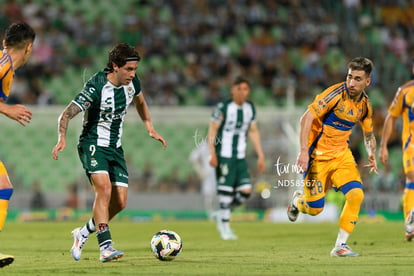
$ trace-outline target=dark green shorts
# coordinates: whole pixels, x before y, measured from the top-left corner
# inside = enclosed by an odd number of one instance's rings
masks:
[[[128,175],[127,168],[122,147],[117,148],[111,147],[102,147],[92,144],[82,143],[78,145],[78,153],[84,169],[88,177],[89,178],[92,173],[108,173],[113,186],[117,186],[128,187]]]
[[[231,193],[238,190],[242,190],[247,188],[251,188],[251,182],[246,160],[244,159],[235,159],[223,158],[219,157],[219,165],[216,170],[217,176],[217,188],[218,192]]]

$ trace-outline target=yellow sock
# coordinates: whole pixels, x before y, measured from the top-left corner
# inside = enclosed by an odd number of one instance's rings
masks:
[[[2,230],[7,216],[7,212],[9,203],[9,199],[11,198],[13,192],[13,188],[7,188],[5,189],[0,189],[0,231]]]
[[[345,194],[346,202],[342,211],[339,221],[339,227],[348,233],[352,233],[355,227],[359,214],[361,204],[363,200],[364,196],[363,190],[359,188],[355,188],[350,190]]]
[[[2,230],[7,216],[7,212],[8,208],[9,200],[0,199],[0,231]]]
[[[403,199],[403,203],[404,219],[406,219],[409,213],[414,207],[414,190],[410,189],[405,189],[404,192]]]

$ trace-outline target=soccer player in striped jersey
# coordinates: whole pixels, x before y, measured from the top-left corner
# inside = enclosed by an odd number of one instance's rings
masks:
[[[128,182],[128,174],[121,141],[124,121],[129,104],[133,102],[137,111],[147,130],[150,137],[161,142],[165,149],[167,141],[155,131],[152,123],[149,110],[141,90],[141,83],[136,74],[140,59],[138,52],[132,47],[123,43],[119,43],[109,53],[107,68],[98,72],[89,79],[81,91],[63,111],[58,120],[58,141],[52,152],[53,159],[58,160],[58,153],[64,150],[66,146],[66,135],[69,121],[80,112],[84,111],[83,126],[78,145],[78,153],[83,166],[95,193],[92,218],[82,227],[77,228],[72,231],[74,242],[71,252],[73,259],[77,261],[81,258],[82,249],[91,233],[96,231],[100,252],[100,262],[107,262],[121,257],[125,254],[112,246],[111,235],[108,224],[113,217],[125,208],[127,200]]]
[[[212,115],[208,134],[208,138],[210,157],[210,165],[216,167],[217,187],[218,200],[220,209],[215,214],[218,229],[223,240],[233,240],[238,238],[230,227],[231,210],[245,202],[251,194],[252,186],[246,160],[245,158],[246,154],[247,136],[249,136],[258,157],[257,164],[258,172],[261,173],[265,171],[265,159],[261,144],[260,135],[256,120],[256,112],[253,103],[247,100],[251,90],[249,81],[241,76],[235,79],[231,89],[232,99],[227,100],[219,103],[214,110]]]
[[[344,194],[346,202],[339,219],[339,231],[335,245],[330,254],[334,256],[346,257],[358,255],[347,244],[347,240],[356,225],[360,209],[364,196],[362,182],[356,162],[348,145],[353,126],[359,122],[364,134],[365,147],[368,154],[368,164],[364,166],[370,168],[370,172],[377,172],[377,166],[375,156],[376,142],[373,130],[372,115],[372,109],[365,91],[371,81],[370,76],[374,65],[368,58],[358,57],[349,61],[346,81],[332,85],[316,96],[301,118],[300,125],[300,152],[297,158],[296,165],[303,170],[305,177],[303,191],[295,191],[288,207],[288,218],[292,221],[296,220],[300,212],[315,216],[323,211],[326,192],[332,186],[336,191],[340,190]]]
[[[16,121],[24,126],[30,122],[32,114],[29,109],[22,105],[10,105],[6,104],[12,85],[15,71],[26,63],[31,54],[35,37],[35,31],[27,24],[22,22],[18,22],[10,25],[5,32],[3,43],[3,49],[0,53],[0,113],[5,115],[11,119]],[[2,230],[6,219],[9,201],[13,192],[13,187],[11,183],[6,168],[0,159],[0,231]],[[0,267],[11,264],[15,260],[13,256],[0,253]]]
[[[388,152],[387,145],[392,134],[397,119],[401,116],[403,125],[401,136],[402,144],[404,173],[406,177],[405,188],[403,198],[403,208],[405,223],[405,237],[407,241],[411,241],[414,237],[414,155],[414,141],[412,136],[414,129],[414,77],[413,79],[400,86],[397,90],[394,98],[388,110],[387,116],[384,122],[382,136],[379,151],[379,158],[382,163],[386,164],[388,160]],[[414,62],[412,68],[412,74],[414,75]]]

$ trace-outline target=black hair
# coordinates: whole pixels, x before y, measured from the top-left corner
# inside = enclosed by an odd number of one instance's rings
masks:
[[[248,79],[244,77],[240,76],[239,76],[237,77],[236,77],[233,83],[233,85],[238,85],[242,83],[246,83],[249,87],[250,85],[250,83]]]
[[[139,54],[135,48],[125,43],[120,43],[116,45],[115,45],[113,49],[109,52],[107,67],[112,73],[113,69],[113,63],[120,67],[124,66],[128,61],[140,61],[141,59],[140,55]]]
[[[11,24],[6,30],[4,36],[5,46],[11,48],[21,49],[25,47],[28,43],[33,43],[33,42],[35,38],[35,32],[27,23],[23,22],[18,22]]]

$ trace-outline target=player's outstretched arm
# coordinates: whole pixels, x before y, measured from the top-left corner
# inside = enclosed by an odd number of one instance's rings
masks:
[[[147,130],[149,134],[149,136],[156,140],[160,141],[162,144],[164,149],[168,146],[165,140],[161,135],[156,132],[152,124],[151,118],[148,106],[147,106],[146,102],[142,93],[139,94],[139,95],[134,98],[134,104],[137,111]]]
[[[218,165],[218,160],[215,149],[216,143],[218,143],[221,141],[217,141],[217,133],[220,126],[220,123],[214,121],[210,121],[207,137],[207,142],[208,144],[210,157],[209,158],[209,164],[213,167],[217,167]]]
[[[58,141],[56,145],[54,147],[52,151],[52,155],[53,159],[58,160],[58,152],[62,152],[65,149],[66,145],[66,136],[67,130],[69,123],[69,121],[79,113],[82,111],[81,108],[72,102],[65,108],[61,114],[58,119]]]
[[[24,126],[31,121],[32,115],[31,111],[26,107],[22,105],[16,104],[18,105],[9,105],[1,101],[0,102],[0,113],[1,113],[14,120]]]
[[[263,173],[265,170],[265,159],[261,143],[260,133],[258,127],[256,123],[254,123],[250,125],[249,132],[249,137],[252,142],[254,148],[258,157],[257,164],[257,166],[258,172]]]
[[[308,148],[308,144],[309,136],[311,129],[313,121],[315,118],[312,112],[308,109],[307,109],[300,119],[300,151],[297,158],[296,163],[296,165],[300,168],[301,172],[303,172],[307,171],[308,167],[309,157]]]
[[[388,150],[387,145],[391,136],[392,132],[394,128],[395,124],[397,118],[392,116],[388,114],[384,122],[380,145],[379,150],[379,157],[380,161],[384,164],[386,164],[388,160]]]

